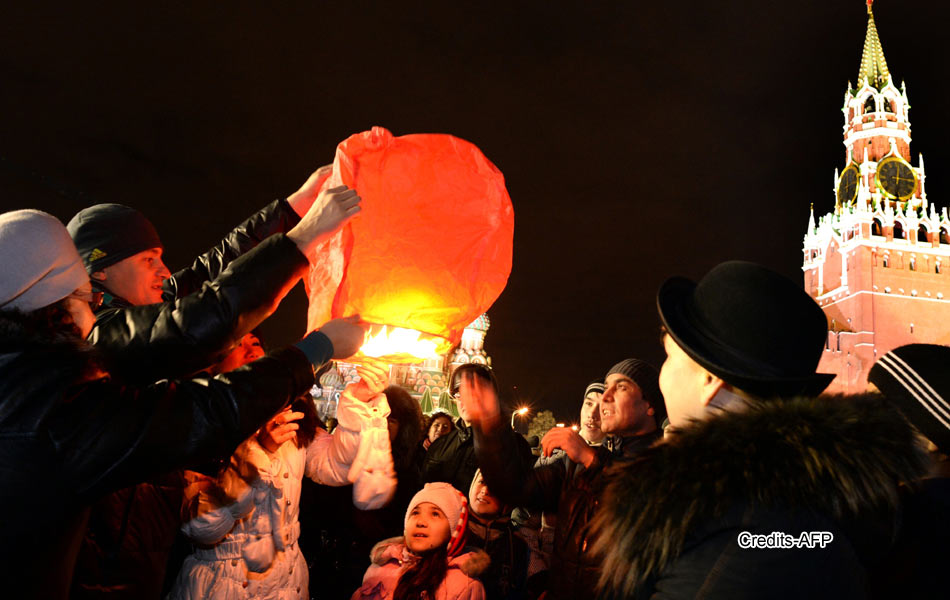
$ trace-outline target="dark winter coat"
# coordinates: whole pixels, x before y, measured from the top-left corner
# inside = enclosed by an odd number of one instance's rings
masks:
[[[191,266],[176,273],[163,284],[163,303],[143,306],[131,306],[121,298],[106,294],[107,303],[97,313],[97,321],[89,339],[110,360],[110,370],[128,382],[151,383],[160,379],[182,377],[193,374],[220,361],[241,338],[275,310],[278,304],[307,268],[307,262],[294,243],[282,235],[299,222],[299,217],[283,199],[273,202],[239,225],[217,245],[195,260]]]
[[[872,596],[876,598],[934,598],[945,597],[950,591],[950,578],[947,574],[947,568],[950,563],[950,477],[927,478],[922,481],[902,488],[901,525],[899,536],[890,554],[880,569],[872,571]]]
[[[918,479],[926,470],[927,460],[904,420],[877,395],[752,402],[744,411],[724,413],[689,426],[641,454],[636,461],[615,470],[594,525],[599,538],[595,550],[604,557],[601,582],[605,584],[605,598],[863,598],[868,596],[867,568],[880,562],[894,536],[899,481]],[[822,547],[813,538],[811,547],[775,549],[740,548],[739,533],[768,535],[778,531],[801,540],[802,532],[832,533],[833,540]]]
[[[594,448],[597,456],[588,469],[574,462],[565,455],[558,461],[533,468],[515,463],[507,458],[512,455],[511,443],[522,436],[503,428],[492,433],[475,430],[475,446],[479,464],[486,482],[492,494],[511,506],[517,506],[554,513],[557,517],[549,580],[549,597],[569,599],[587,597],[595,586],[600,572],[599,560],[593,555],[590,523],[601,500],[606,481],[604,470],[615,463],[630,461],[659,438],[659,432],[624,439],[614,438],[611,444]]]
[[[163,283],[163,304],[132,306],[119,297],[107,295],[108,301],[99,312],[89,340],[109,359],[110,371],[130,382],[146,384],[164,378],[185,377],[220,360],[238,340],[272,312],[308,266],[306,260],[294,243],[282,235],[300,220],[285,201],[275,201],[236,227],[223,241]],[[72,596],[77,599],[107,595],[113,598],[147,599],[161,597],[166,567],[181,521],[180,514],[184,483],[181,473],[168,473],[103,498],[93,506],[87,535],[80,550]]]
[[[467,426],[462,419],[458,419],[454,430],[434,441],[425,454],[422,470],[422,483],[439,482],[447,482],[464,494],[467,494],[479,465],[476,459],[475,447],[472,427]],[[530,468],[536,460],[524,438],[514,433],[508,447],[508,460],[516,462],[523,468]]]
[[[529,549],[525,541],[517,535],[515,527],[507,516],[488,521],[483,521],[474,515],[469,514],[467,546],[484,550],[490,559],[490,564],[481,577],[486,593],[487,600],[515,600],[524,598],[529,558]]]
[[[313,386],[313,368],[303,353],[293,347],[279,351],[230,374],[184,381],[166,380],[147,386],[128,387],[101,375],[91,366],[91,348],[82,340],[29,333],[23,326],[24,317],[15,311],[0,311],[0,482],[0,511],[5,517],[0,533],[0,574],[29,597],[65,599],[88,514],[87,505],[101,495],[161,473],[229,456],[237,445],[290,400]]]

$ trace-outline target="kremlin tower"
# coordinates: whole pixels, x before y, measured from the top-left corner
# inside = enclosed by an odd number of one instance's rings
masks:
[[[905,86],[896,87],[884,57],[871,6],[873,0],[867,0],[868,25],[856,85],[849,84],[844,96],[843,161],[834,178],[835,210],[816,220],[813,209],[803,243],[804,287],[820,305],[828,318],[829,331],[818,371],[837,374],[829,392],[858,392],[866,390],[868,371],[879,356],[896,347],[911,343],[950,344],[950,221],[945,207],[939,210],[927,199],[923,155],[918,158],[918,166],[912,166],[908,95]]]

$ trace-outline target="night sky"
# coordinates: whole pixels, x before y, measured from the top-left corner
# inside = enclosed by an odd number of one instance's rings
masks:
[[[662,362],[654,292],[665,278],[678,273],[695,279],[723,259],[757,260],[801,282],[801,246],[811,202],[821,214],[833,208],[833,170],[844,165],[842,102],[847,82],[856,78],[866,29],[864,0],[822,0],[774,2],[728,0],[712,2],[552,2],[490,3],[340,2],[273,6],[269,3],[115,3],[110,9],[79,4],[45,11],[22,2],[5,6],[0,29],[0,208],[42,208],[67,221],[78,209],[100,202],[120,202],[140,209],[158,226],[172,271],[184,266],[257,208],[296,189],[316,166],[331,162],[338,141],[378,124],[396,133],[447,132],[474,142],[504,172],[516,215],[514,265],[507,288],[489,312],[492,323],[485,345],[509,399],[556,410],[559,419],[575,419],[583,387],[625,356]],[[939,207],[948,205],[950,58],[944,28],[950,10],[935,0],[878,0],[875,16],[887,63],[898,84],[905,79],[910,100],[914,156],[925,153],[928,197]],[[304,332],[306,299],[300,285],[263,328],[270,344],[290,343]]]

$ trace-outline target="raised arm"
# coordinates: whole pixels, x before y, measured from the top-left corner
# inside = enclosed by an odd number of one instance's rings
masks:
[[[306,475],[319,484],[340,486],[353,483],[353,505],[363,510],[379,508],[388,503],[395,491],[396,481],[391,452],[387,421],[390,410],[385,394],[381,393],[387,381],[384,369],[371,365],[358,367],[360,381],[347,387],[342,394],[337,411],[338,425],[332,435],[318,432],[318,437],[307,447]]]
[[[272,313],[282,299],[307,269],[307,257],[316,246],[359,212],[360,197],[353,191],[341,186],[320,194],[305,216],[285,235],[279,234],[272,236],[252,250],[235,260],[212,282],[204,283],[199,291],[174,301],[159,304],[109,310],[100,314],[89,339],[112,360],[112,368],[127,378],[140,383],[151,382],[161,378],[185,377],[218,361],[242,337]]]
[[[271,236],[280,233],[285,234],[295,227],[315,202],[320,185],[330,174],[333,166],[325,166],[316,170],[300,188],[285,199],[275,200],[251,216],[235,228],[218,244],[196,259],[192,265],[174,274],[163,286],[163,300],[172,301],[198,291],[204,283],[216,279],[232,261],[246,253]]]
[[[474,431],[474,442],[477,462],[492,493],[510,505],[536,509],[555,510],[566,473],[564,462],[532,468],[533,461],[526,443],[517,432],[505,426],[497,396],[491,386],[466,373],[461,382],[460,392],[465,398]]]

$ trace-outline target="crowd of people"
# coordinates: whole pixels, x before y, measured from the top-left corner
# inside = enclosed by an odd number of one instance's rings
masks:
[[[666,358],[660,369],[640,359],[622,358],[578,394],[579,431],[553,427],[534,449],[510,424],[495,375],[488,365],[464,364],[449,375],[459,419],[440,411],[426,416],[405,389],[389,384],[386,366],[365,361],[342,394],[334,423],[321,423],[309,394],[317,373],[330,361],[356,354],[366,334],[358,314],[331,321],[289,347],[265,351],[255,331],[308,268],[308,255],[361,211],[359,195],[344,186],[317,192],[325,167],[294,193],[259,210],[186,268],[172,274],[164,264],[161,237],[143,213],[124,205],[100,204],[82,210],[66,224],[33,208],[0,213],[0,373],[0,508],[6,516],[0,547],[0,570],[26,598],[306,598],[490,600],[604,598],[847,598],[940,596],[950,530],[950,347],[917,344],[886,352],[871,370],[868,392],[850,396],[822,394],[833,377],[816,373],[828,326],[823,311],[798,285],[762,266],[737,260],[718,265],[697,282],[674,276],[656,294]]]

